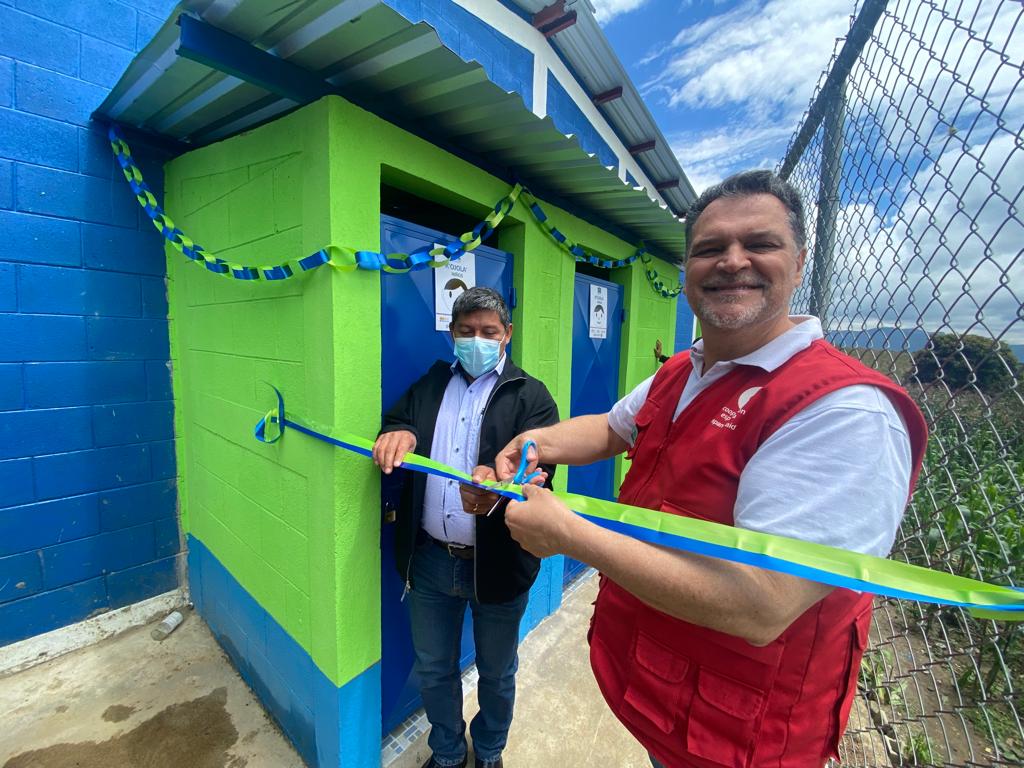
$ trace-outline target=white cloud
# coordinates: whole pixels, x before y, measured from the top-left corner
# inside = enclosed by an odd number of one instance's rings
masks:
[[[770,0],[764,3],[750,0],[741,6],[682,29],[664,54],[665,62],[660,73],[645,84],[645,88],[662,94],[671,105],[692,108],[732,106],[762,110],[767,107],[778,116],[778,107],[785,107],[786,116],[805,107],[832,52],[837,38],[845,34],[849,27],[850,0]]]
[[[1019,315],[1024,295],[1024,216],[1020,209],[1020,179],[1024,178],[1024,150],[1016,131],[1024,121],[1024,91],[1020,87],[1019,63],[1024,57],[1024,31],[1018,24],[1019,9],[996,0],[982,0],[954,19],[932,9],[914,13],[899,3],[900,25],[883,19],[866,54],[850,75],[844,139],[844,161],[832,286],[831,327],[857,330],[891,326],[976,333],[1024,343],[1024,324]],[[644,88],[679,109],[681,124],[701,109],[728,116],[714,130],[681,130],[670,137],[674,151],[697,190],[737,170],[778,165],[834,48],[834,38],[846,32],[851,4],[842,0],[749,3],[682,29],[668,48],[651,56],[659,72]],[[809,209],[809,232],[813,235],[821,145],[812,144],[792,178],[804,192]],[[810,269],[797,301],[807,302],[811,284]]]
[[[737,168],[749,169],[758,168],[774,168],[778,161],[778,147],[785,144],[794,131],[792,125],[774,125],[740,126],[719,131],[683,132],[673,135],[670,141],[674,151],[693,186],[698,192],[719,181]]]
[[[648,0],[589,0],[594,8],[596,20],[603,26],[615,17],[625,13],[633,11],[639,8],[645,4]]]
[[[849,29],[851,0],[749,0],[742,5],[683,28],[669,45],[643,60],[660,71],[641,86],[646,96],[660,99],[678,109],[682,123],[691,112],[708,109],[727,113],[730,124],[706,132],[683,131],[669,138],[692,183],[698,190],[739,169],[774,166],[796,126],[835,47],[835,41]]]

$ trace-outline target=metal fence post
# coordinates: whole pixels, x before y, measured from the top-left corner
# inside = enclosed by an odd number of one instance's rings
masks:
[[[824,121],[820,175],[811,280],[810,313],[820,318],[823,328],[828,329],[828,314],[830,304],[836,234],[836,220],[839,210],[839,188],[841,175],[846,98],[845,93],[845,83],[840,81],[831,100]]]

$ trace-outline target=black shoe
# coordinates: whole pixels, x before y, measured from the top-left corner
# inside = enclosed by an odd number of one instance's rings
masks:
[[[479,758],[475,758],[475,768],[503,768],[503,761],[501,757],[500,757],[495,761],[485,763]]]
[[[432,754],[431,757],[423,764],[422,768],[448,768],[440,765],[434,759]],[[463,758],[462,762],[452,768],[466,768],[468,756]],[[497,766],[497,768],[501,768],[500,761]]]

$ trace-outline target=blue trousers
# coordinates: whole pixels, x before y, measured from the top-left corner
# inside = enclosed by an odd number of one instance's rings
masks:
[[[474,599],[473,560],[454,557],[431,541],[418,545],[412,564],[413,588],[408,597],[416,670],[420,680],[420,690],[427,717],[432,727],[428,739],[435,761],[443,766],[458,766],[467,755],[461,676],[459,665],[462,629],[467,605],[472,612],[478,682],[479,711],[469,726],[476,758],[485,764],[497,760],[505,746],[513,715],[519,626],[528,600],[528,593],[502,604],[481,604]]]

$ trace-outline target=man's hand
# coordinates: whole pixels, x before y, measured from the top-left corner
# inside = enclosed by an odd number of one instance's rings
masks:
[[[486,515],[500,499],[499,495],[474,486],[463,483],[459,487],[464,510],[467,514],[479,514]],[[473,471],[472,476],[473,482],[480,483],[497,480],[494,470],[486,466],[477,466]]]
[[[662,342],[660,339],[656,339],[654,350],[654,355],[657,363],[661,363],[662,353],[663,348],[662,346]]]
[[[505,520],[513,537],[525,549],[538,557],[545,557],[566,552],[573,542],[578,526],[588,524],[577,516],[559,499],[547,489],[524,485],[523,492],[527,500],[523,502],[510,501],[505,513]]]
[[[497,478],[502,481],[509,481],[517,474],[521,462],[522,448],[528,440],[536,440],[529,432],[524,432],[516,437],[503,448],[497,455],[495,459],[495,471]],[[528,453],[527,475],[536,470],[540,458],[538,450],[531,448]]]
[[[488,515],[495,507],[497,503],[502,497],[498,494],[466,484],[460,484],[460,491],[464,509],[468,514],[475,514]],[[488,466],[481,465],[474,469],[472,475],[473,482],[482,484],[488,481],[497,481],[495,470]],[[531,485],[543,486],[548,476],[546,472],[542,471],[539,475],[530,481]]]
[[[372,451],[372,458],[384,474],[389,474],[403,462],[406,454],[414,450],[417,442],[416,436],[410,431],[404,430],[398,430],[385,433],[379,436],[375,442]]]

